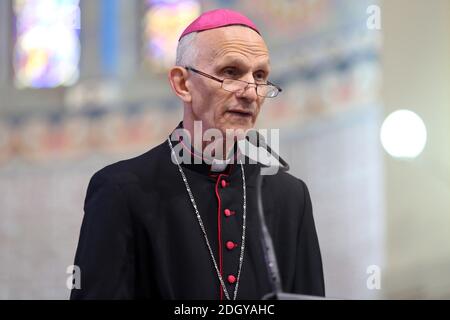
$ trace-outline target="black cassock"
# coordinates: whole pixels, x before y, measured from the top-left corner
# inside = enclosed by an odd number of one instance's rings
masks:
[[[209,250],[178,168],[172,161],[170,147],[166,141],[139,157],[112,164],[97,172],[89,183],[84,208],[85,213],[81,229],[75,261],[81,272],[81,289],[72,289],[71,299],[225,299]],[[262,189],[264,212],[269,231],[272,236],[284,292],[323,296],[325,292],[321,256],[313,218],[310,196],[305,183],[289,174],[280,171],[275,175],[265,175]],[[203,220],[210,245],[230,296],[233,297],[239,266],[243,218],[243,203],[242,174],[239,164],[229,164],[223,172],[213,172],[208,164],[181,164]],[[256,198],[256,178],[260,170],[260,164],[251,164],[246,158],[245,171],[247,198],[247,219],[244,255],[238,289],[237,299],[259,299],[271,291],[260,239],[260,229]]]

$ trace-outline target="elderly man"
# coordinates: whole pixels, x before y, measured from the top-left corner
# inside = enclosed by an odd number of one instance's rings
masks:
[[[246,17],[232,10],[220,9],[204,13],[186,28],[179,40],[176,65],[169,72],[170,85],[185,107],[183,120],[166,141],[141,156],[110,165],[96,173],[90,181],[84,207],[85,212],[75,262],[81,271],[81,288],[72,290],[71,299],[122,299],[145,298],[170,299],[260,299],[272,290],[260,239],[261,235],[256,199],[256,178],[260,172],[261,164],[251,164],[235,156],[240,153],[236,144],[223,144],[230,132],[252,129],[265,98],[275,97],[281,89],[268,80],[270,69],[268,49],[256,26]],[[287,292],[324,296],[324,286],[321,257],[312,212],[310,197],[304,182],[282,171],[266,176],[262,190],[265,219],[274,244],[283,290]],[[210,128],[225,134],[223,139],[201,139]],[[203,151],[212,145],[221,145],[208,155]],[[200,138],[202,142],[198,146],[190,142]],[[195,129],[195,123],[201,123],[201,131]]]

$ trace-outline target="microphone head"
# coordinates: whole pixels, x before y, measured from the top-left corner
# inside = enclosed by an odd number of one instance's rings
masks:
[[[245,137],[250,143],[258,147],[266,147],[267,145],[264,136],[258,132],[259,131],[253,128],[248,130],[247,131]]]
[[[258,130],[257,130],[253,128],[248,130],[247,130],[245,138],[253,145],[259,148],[260,147],[264,148],[265,150],[279,162],[281,170],[284,171],[289,171],[290,168],[288,163],[275,152],[273,151],[269,145],[267,145],[265,138],[262,134],[260,134]]]

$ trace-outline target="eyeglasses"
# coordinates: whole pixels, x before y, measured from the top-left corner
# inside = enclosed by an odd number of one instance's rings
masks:
[[[257,95],[262,97],[273,98],[277,96],[282,90],[280,87],[268,81],[267,83],[263,84],[252,83],[241,80],[233,79],[226,78],[222,80],[198,70],[191,67],[186,66],[185,69],[192,71],[203,76],[221,83],[221,88],[227,91],[235,93],[243,93],[247,89],[249,85],[255,85]]]

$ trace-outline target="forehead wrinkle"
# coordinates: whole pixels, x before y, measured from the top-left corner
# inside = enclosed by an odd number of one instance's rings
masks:
[[[206,68],[210,68],[214,64],[228,56],[240,57],[243,59],[251,62],[255,59],[261,59],[266,56],[269,61],[269,52],[263,39],[253,31],[249,31],[248,28],[240,26],[232,26],[225,28],[221,28],[200,32],[197,37],[197,46],[204,49],[199,51],[198,60],[199,64]]]
[[[213,51],[213,55],[216,57],[221,57],[226,55],[230,53],[239,53],[245,55],[250,55],[258,57],[263,56],[268,56],[268,50],[260,43],[252,43],[236,40],[232,40],[234,41],[229,41],[222,43],[218,45],[216,50]]]

